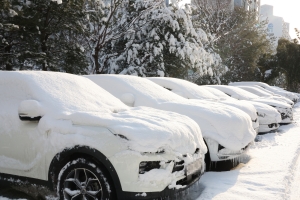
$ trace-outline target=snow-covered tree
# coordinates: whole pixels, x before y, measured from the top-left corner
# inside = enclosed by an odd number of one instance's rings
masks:
[[[215,0],[211,1],[205,0],[194,0],[193,21],[195,27],[201,28],[207,32],[213,34],[210,41],[214,44],[214,49],[218,52],[222,59],[222,63],[226,66],[228,70],[226,74],[222,73],[220,74],[221,80],[224,84],[230,81],[253,80],[260,77],[262,75],[258,67],[257,69],[257,64],[259,57],[265,53],[270,53],[272,49],[272,38],[268,35],[267,30],[265,25],[266,21],[258,21],[257,13],[252,11],[248,11],[243,8],[237,7],[234,8],[230,0]]]
[[[102,55],[107,56],[111,56],[109,60],[105,63],[107,67],[106,73],[134,74],[140,76],[167,76],[185,78],[189,78],[193,71],[197,71],[199,75],[206,74],[213,74],[213,70],[211,67],[219,61],[218,55],[205,49],[205,43],[208,37],[204,31],[200,29],[198,30],[194,29],[190,16],[190,8],[181,9],[175,5],[166,7],[163,0],[157,9],[152,9],[142,15],[133,25],[135,31],[128,32],[123,36],[107,45]]]
[[[91,70],[92,73],[106,73],[107,69],[106,65],[108,61],[115,53],[109,54],[103,54],[105,47],[109,45],[125,35],[132,32],[136,30],[134,24],[143,14],[156,7],[161,3],[161,0],[117,0],[107,1],[96,0],[92,1],[89,1],[87,5],[87,15],[86,22],[89,33],[86,38],[87,44],[92,51],[90,56],[92,61]]]
[[[18,14],[17,13],[12,6],[12,1],[10,0],[3,0],[0,5],[0,19],[1,17],[0,26],[0,69],[3,70],[13,70],[13,62],[18,56],[18,54],[14,51],[14,47],[18,44],[18,40],[17,42],[18,36],[19,26],[14,23],[16,22],[15,18]]]
[[[6,34],[6,41],[14,41],[11,50],[17,55],[13,61],[14,65],[17,69],[30,69],[60,71],[64,71],[72,73],[84,73],[85,69],[88,65],[86,61],[85,53],[79,43],[77,36],[84,33],[83,25],[80,23],[85,15],[84,11],[85,0],[67,0],[55,2],[51,0],[42,0],[30,1],[26,0],[22,1],[12,0],[8,3],[15,13],[13,18],[18,30],[15,34],[17,37]]]

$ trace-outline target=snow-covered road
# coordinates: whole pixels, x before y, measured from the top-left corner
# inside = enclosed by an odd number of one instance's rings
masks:
[[[237,199],[250,200],[269,200],[286,199],[299,200],[300,198],[300,142],[300,104],[297,104],[294,109],[294,113],[295,123],[279,127],[278,133],[271,133],[261,136],[262,140],[260,142],[256,142],[251,148],[248,153],[251,159],[248,163],[239,165],[238,169],[227,172],[208,172],[204,174],[200,181],[200,184],[203,191],[198,200],[214,199],[231,200]]]

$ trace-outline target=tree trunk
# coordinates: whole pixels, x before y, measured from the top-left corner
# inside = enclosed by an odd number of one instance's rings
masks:
[[[13,59],[11,58],[8,58],[5,65],[5,70],[10,71],[14,70],[13,69],[12,63]],[[8,56],[9,57],[9,54],[11,50],[12,46],[10,45],[9,45],[5,47],[4,50],[7,54]]]
[[[92,55],[94,59],[95,67],[95,72],[94,70],[95,74],[101,74],[100,70],[99,55],[99,48],[95,48],[95,52],[94,55]]]

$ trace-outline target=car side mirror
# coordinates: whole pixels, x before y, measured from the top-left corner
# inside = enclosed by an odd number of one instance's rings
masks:
[[[125,93],[121,96],[120,100],[125,104],[128,106],[133,107],[135,102],[135,96],[131,93]]]
[[[20,120],[25,121],[39,121],[43,115],[42,107],[41,106],[39,102],[35,100],[25,100],[21,102],[18,109],[18,112]]]

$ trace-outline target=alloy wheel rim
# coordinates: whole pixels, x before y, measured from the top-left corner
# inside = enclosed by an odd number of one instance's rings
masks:
[[[64,190],[63,188],[64,199],[71,200],[91,200],[102,199],[103,193],[101,184],[99,180],[95,174],[89,170],[84,168],[77,168],[73,170],[67,175],[67,176],[64,182]]]

